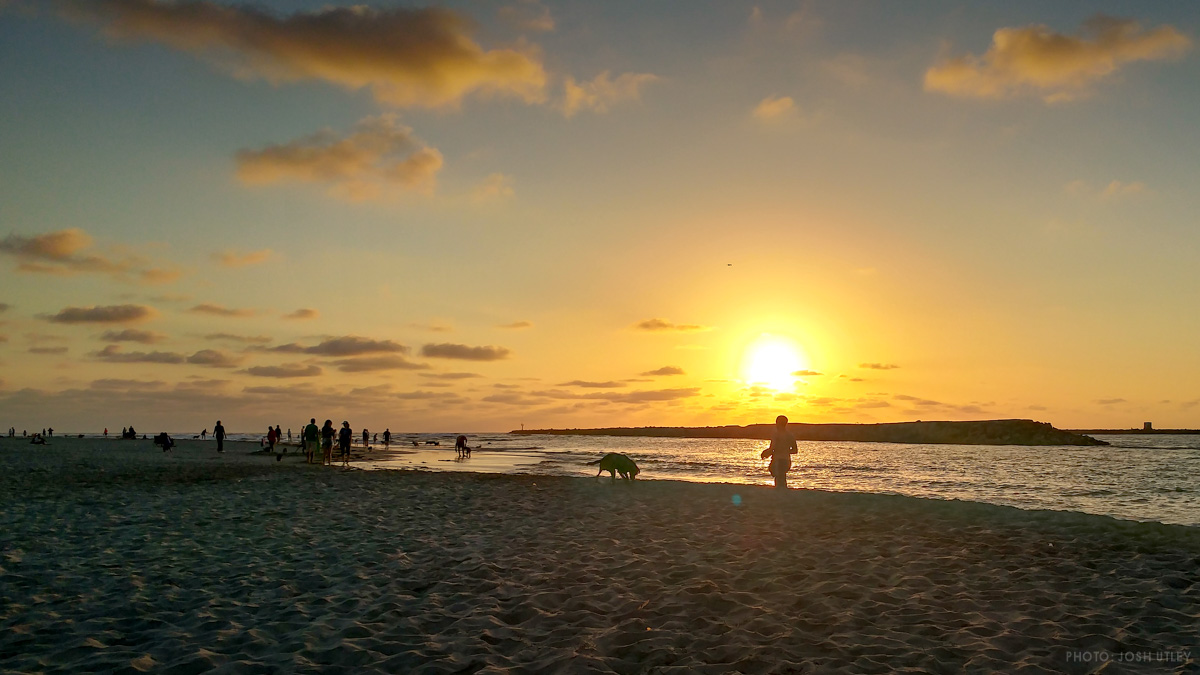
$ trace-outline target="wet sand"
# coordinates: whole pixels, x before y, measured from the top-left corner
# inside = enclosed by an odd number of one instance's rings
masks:
[[[6,470],[0,477],[0,671],[7,672],[485,672],[541,673],[1086,672],[1196,672],[1200,656],[1200,529],[894,496],[773,490],[754,486],[410,471],[350,471],[303,465],[293,450],[282,463],[238,443],[219,457],[211,444],[188,442],[166,456],[146,442],[54,439],[47,448],[1,439]]]

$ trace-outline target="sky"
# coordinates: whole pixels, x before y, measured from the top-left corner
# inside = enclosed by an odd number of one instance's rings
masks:
[[[0,425],[20,429],[198,431],[221,419],[232,432],[330,418],[379,431],[504,431],[521,428],[770,423],[780,413],[798,423],[1023,418],[1067,428],[1200,428],[1200,164],[1200,8],[1190,3],[582,2],[474,1],[437,4],[124,0],[0,0]]]

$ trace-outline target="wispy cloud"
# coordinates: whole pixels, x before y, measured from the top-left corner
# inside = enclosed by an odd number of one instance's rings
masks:
[[[807,370],[799,370],[792,373],[793,376],[798,377],[820,376],[824,374],[820,372],[805,369]]]
[[[107,331],[101,334],[100,339],[109,342],[132,342],[144,344],[153,344],[161,342],[166,339],[166,335],[157,332],[134,329],[125,329],[120,331],[114,330]]]
[[[596,388],[600,389],[615,388],[621,388],[626,386],[625,383],[614,381],[595,381],[574,380],[561,383],[557,386],[571,386],[585,388]]]
[[[712,330],[705,326],[693,324],[677,324],[669,320],[660,318],[652,318],[635,323],[633,328],[640,330],[654,332],[695,332]]]
[[[501,173],[492,173],[472,190],[472,199],[478,202],[497,201],[509,199],[515,196],[515,191],[513,187],[514,180],[511,176]]]
[[[235,342],[245,344],[265,344],[271,342],[272,338],[268,336],[248,336],[226,333],[212,333],[204,336],[205,340],[216,341],[224,341]]]
[[[283,315],[283,318],[291,320],[309,320],[318,318],[320,314],[318,310],[310,308],[301,308]]]
[[[288,182],[327,184],[329,196],[353,202],[377,199],[403,191],[432,192],[443,161],[441,153],[417,140],[410,128],[399,123],[395,114],[364,118],[349,135],[341,136],[329,129],[280,145],[269,145],[259,150],[241,150],[236,154],[237,175],[244,184],[254,186]]]
[[[255,251],[245,252],[230,249],[215,254],[211,257],[224,267],[235,268],[260,264],[267,261],[275,255],[271,249],[263,249]]]
[[[254,366],[239,372],[258,377],[279,378],[292,378],[311,377],[321,375],[322,370],[319,366],[294,363],[289,363],[272,366]]]
[[[483,376],[475,373],[465,372],[445,372],[443,373],[420,373],[420,376],[426,378],[442,380],[458,380],[479,378]]]
[[[186,310],[191,313],[205,314],[215,316],[239,318],[251,317],[256,314],[255,310],[244,308],[228,308],[221,305],[209,303],[201,303]]]
[[[873,362],[871,363],[862,363],[858,364],[858,367],[863,369],[878,370],[888,370],[897,369],[901,366],[894,364]]]
[[[356,336],[345,336],[325,339],[317,345],[307,346],[291,343],[263,349],[269,351],[287,353],[299,353],[333,357],[349,357],[373,354],[384,354],[393,353],[404,354],[409,352],[410,348],[390,340],[379,340]]]
[[[770,96],[759,102],[752,112],[753,117],[761,121],[776,121],[794,116],[796,112],[795,101],[789,96]]]
[[[532,328],[534,324],[529,321],[521,320],[510,323],[498,325],[497,328],[518,330],[523,329]]]
[[[66,276],[83,274],[100,274],[120,281],[153,284],[169,283],[176,280],[182,275],[176,269],[152,267],[149,261],[139,256],[126,254],[120,255],[93,250],[94,240],[83,229],[71,228],[37,235],[27,236],[10,234],[0,241],[0,252],[18,259],[18,271]]]
[[[154,351],[150,352],[137,351],[133,352],[126,352],[118,345],[107,345],[104,349],[89,354],[93,359],[117,363],[189,364],[211,367],[224,368],[233,367],[241,363],[241,359],[219,351],[207,349],[198,351],[190,355],[173,352]]]
[[[393,370],[415,370],[428,369],[429,365],[411,362],[399,355],[379,355],[337,360],[332,363],[341,372],[367,372]]]
[[[640,373],[641,376],[667,376],[684,375],[685,373],[682,368],[675,366],[665,366],[657,369]]]
[[[157,316],[157,311],[148,306],[129,304],[120,305],[80,307],[68,307],[51,316],[45,317],[48,321],[66,324],[95,323],[126,323],[142,321]]]
[[[443,343],[439,344],[427,344],[422,347],[422,355],[429,358],[437,358],[467,360],[472,361],[494,361],[506,359],[511,355],[511,351],[507,348],[495,346],[471,346],[459,344]]]
[[[281,16],[245,5],[229,5],[197,0],[166,3],[152,0],[57,0],[57,4],[73,16],[100,24],[110,38],[126,41],[153,40],[209,60],[242,79],[262,79],[272,83],[312,80],[328,82],[351,90],[370,89],[378,101],[397,106],[454,107],[472,93],[511,95],[531,103],[543,101],[546,73],[533,47],[485,50],[471,37],[471,21],[455,11],[439,8],[371,8],[365,5],[327,8]]]
[[[1168,24],[1146,32],[1136,20],[1097,15],[1083,24],[1083,36],[1070,36],[1055,32],[1045,25],[1033,25],[1017,28],[1001,28],[994,33],[991,46],[982,57],[969,54],[946,59],[926,71],[924,81],[925,90],[965,97],[997,99],[1036,93],[1049,103],[1068,101],[1087,95],[1091,85],[1108,77],[1124,65],[1131,62],[1175,59],[1183,55],[1191,46],[1191,40]]]
[[[60,355],[68,353],[68,348],[64,346],[59,346],[57,347],[30,347],[27,351],[29,353],[43,355]]]
[[[621,102],[639,100],[642,87],[658,80],[657,76],[646,73],[624,73],[612,79],[609,71],[604,71],[589,81],[577,81],[569,75],[564,82],[564,94],[560,109],[568,119],[581,111],[588,110],[598,113],[608,112],[609,108]]]
[[[1113,180],[1102,187],[1095,187],[1082,180],[1074,180],[1064,185],[1064,191],[1071,195],[1081,197],[1089,197],[1105,201],[1115,200],[1146,195],[1150,193],[1149,187],[1142,181],[1123,182],[1118,180]]]
[[[497,15],[503,20],[518,29],[536,32],[546,32],[553,31],[556,26],[555,21],[548,7],[535,0],[519,0],[515,3],[500,7],[497,11]]]

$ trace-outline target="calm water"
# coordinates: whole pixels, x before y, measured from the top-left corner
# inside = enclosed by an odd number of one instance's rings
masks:
[[[919,497],[978,501],[1030,509],[1070,510],[1133,519],[1200,526],[1200,436],[1119,435],[1098,437],[1113,444],[1107,447],[1055,447],[924,445],[846,442],[801,442],[788,482],[791,487],[902,494]],[[471,446],[484,446],[466,461],[454,461],[452,435],[407,435],[399,439],[440,440],[440,447],[421,446],[421,452],[375,463],[379,467],[417,466],[434,470],[489,471],[543,475],[595,475],[595,468],[584,465],[608,452],[622,452],[634,458],[642,470],[640,478],[770,485],[765,462],[758,457],[767,442],[750,440],[561,436],[519,436],[478,434],[470,436]]]

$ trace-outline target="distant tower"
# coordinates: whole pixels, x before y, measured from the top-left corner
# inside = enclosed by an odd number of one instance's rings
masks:
[[[1143,429],[1145,431],[1151,431],[1153,430],[1152,423],[1153,422],[1144,422]]]

